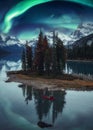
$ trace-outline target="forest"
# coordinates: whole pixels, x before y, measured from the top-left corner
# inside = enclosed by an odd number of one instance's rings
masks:
[[[45,34],[45,37],[43,33],[40,29],[39,37],[38,35],[38,40],[36,44],[35,48],[34,48],[30,46],[29,45],[27,41],[26,44],[23,49],[22,56],[22,67],[23,71],[26,71],[35,72],[40,75],[47,74],[45,75],[50,75],[50,73],[54,75],[58,75],[63,74],[63,70],[65,66],[67,54],[66,55],[66,50],[63,44],[63,41],[59,38],[57,32],[56,34],[54,30],[53,33],[53,43],[51,46],[48,42],[48,40]]]

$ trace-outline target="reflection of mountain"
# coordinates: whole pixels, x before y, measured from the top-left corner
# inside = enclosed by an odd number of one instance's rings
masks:
[[[51,111],[51,115],[52,117],[51,116],[52,123],[56,123],[55,122],[58,117],[58,114],[61,113],[62,113],[64,107],[65,101],[65,96],[66,92],[64,91],[48,91],[47,89],[43,90],[39,90],[31,87],[32,86],[20,85],[18,86],[21,87],[23,92],[23,95],[25,98],[26,103],[28,104],[30,100],[31,101],[33,97],[34,99],[34,100],[36,111],[38,116],[38,120],[41,121],[44,119],[42,118],[47,118],[47,115],[48,117],[50,111]],[[43,98],[43,95],[51,96],[51,95],[53,96],[55,100],[53,101],[48,100]]]
[[[1,78],[6,78],[6,71],[16,70],[20,70],[21,68],[21,60],[19,60],[19,56],[17,55],[18,56],[10,55],[6,56],[8,57],[2,57],[0,60],[0,78],[3,77]]]
[[[2,60],[1,62],[0,60],[0,64],[2,64],[2,67],[0,67],[0,71],[5,71],[3,72],[14,70],[20,70],[21,68],[21,60],[16,61],[18,62],[10,61],[6,61]]]

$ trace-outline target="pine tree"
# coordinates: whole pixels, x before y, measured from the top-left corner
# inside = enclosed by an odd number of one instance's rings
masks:
[[[37,71],[39,75],[40,73],[40,75],[44,73],[44,70],[49,76],[50,72],[50,67],[52,70],[52,72],[55,77],[56,75],[57,74],[63,72],[64,64],[65,66],[66,56],[66,51],[63,45],[63,43],[59,37],[58,39],[58,37],[55,33],[54,31],[53,34],[53,46],[51,47],[49,47],[48,41],[46,35],[43,39],[43,34],[41,30],[38,38],[37,45],[35,49],[35,53],[34,60],[32,57],[32,49],[29,45],[28,47],[28,42],[26,42],[25,49],[24,51],[23,49],[22,58],[22,66],[23,70],[29,71],[27,70],[32,70],[32,65],[33,63],[36,73]],[[31,60],[33,59],[33,61]]]
[[[49,76],[50,71],[51,59],[51,51],[49,47],[47,37],[45,36],[43,40],[43,44],[44,58],[44,67],[45,71]]]
[[[43,44],[43,34],[41,30],[40,29],[40,34],[39,35],[36,49],[35,53],[35,57],[34,62],[39,74],[43,74],[44,68],[44,57]]]
[[[25,58],[26,60],[25,54],[25,50],[23,48],[22,57],[22,70],[25,71],[26,71],[26,61]]]
[[[47,48],[49,48],[47,37],[45,36],[43,40],[43,48],[44,52]]]
[[[50,48],[47,48],[45,51],[45,58],[44,56],[45,68],[46,72],[49,76],[50,72],[51,60],[51,52]]]
[[[53,33],[53,41],[52,54],[52,71],[55,76],[57,72],[57,63],[56,50],[56,39],[55,30]]]
[[[31,70],[32,68],[32,49],[29,45],[28,47],[28,43],[26,43],[26,70]]]
[[[63,42],[61,40],[61,38],[60,40],[57,36],[56,39],[56,50],[57,64],[57,71],[59,74],[64,72],[63,71],[63,70],[65,66],[66,58],[66,51],[64,47]]]
[[[28,47],[28,52],[27,57],[28,67],[27,65],[28,70],[31,70],[32,66],[32,48],[30,47]]]

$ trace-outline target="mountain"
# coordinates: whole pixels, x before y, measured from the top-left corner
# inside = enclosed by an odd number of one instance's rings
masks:
[[[5,52],[14,53],[16,53],[19,52],[17,53],[21,52],[23,45],[23,44],[20,40],[15,37],[11,36],[8,36],[4,34],[0,34],[0,50],[4,50],[2,51],[3,55]]]
[[[85,44],[89,46],[91,46],[92,43],[93,45],[93,33],[89,35],[81,38],[75,42],[74,42],[73,46],[77,46],[81,47]]]
[[[4,34],[0,34],[0,50],[4,50],[1,52],[6,53],[4,52],[17,53],[22,52],[22,49],[26,42],[25,40],[23,41],[24,40],[20,40],[17,38],[12,36],[8,36]],[[53,43],[53,32],[46,32],[46,34],[48,41],[50,45]],[[37,43],[38,38],[39,37],[35,38],[29,41],[28,44],[34,48],[36,47],[36,43]],[[64,41],[67,41],[68,37],[67,35],[59,33],[59,37]]]
[[[77,29],[70,34],[65,34],[61,32],[58,33],[58,37],[63,41],[64,45],[69,45],[71,48],[74,44],[78,44],[78,40],[89,35],[93,33],[93,23],[89,22],[87,23],[81,23],[77,28]],[[19,39],[16,37],[12,36],[8,36],[4,34],[0,34],[0,52],[3,53],[9,52],[12,53],[19,53],[23,50],[22,49],[26,42],[24,39],[24,41]],[[48,41],[50,44],[50,46],[53,42],[53,32],[46,32],[45,35],[47,36],[48,40]],[[29,45],[33,47],[34,48],[35,48],[38,38],[39,37],[35,38],[29,41]]]
[[[86,36],[92,33],[93,33],[93,23],[81,23],[78,27],[76,31],[72,33],[72,37],[79,38]]]
[[[72,39],[69,37],[69,35],[65,34],[64,33],[58,32],[57,36],[58,35],[58,37],[62,40],[65,46],[67,44],[67,42]],[[48,41],[51,45],[53,44],[53,32],[46,32],[45,34],[46,34]],[[56,33],[57,33],[57,32]]]
[[[5,52],[14,53],[21,53],[24,46],[26,42],[26,40],[22,40],[17,38],[13,36],[8,36],[4,34],[0,34],[0,50],[2,50],[3,55]],[[27,43],[30,44],[28,45],[35,47],[37,40],[38,39],[33,39]]]
[[[80,39],[93,33],[93,23],[91,22],[85,22],[87,23],[82,23],[78,26],[76,30],[71,33],[67,34],[66,32],[66,34],[61,32],[58,32],[58,37],[63,41],[64,45],[70,45],[75,44],[73,43]],[[45,33],[48,39],[48,41],[51,45],[53,42],[53,32],[47,32]]]
[[[72,33],[71,34],[70,36],[69,34],[70,40],[68,40],[67,44],[70,45],[71,45],[75,42],[83,37],[87,36],[93,33],[93,23],[91,22],[87,22],[89,23],[81,23],[76,30]]]
[[[15,45],[15,44],[19,46],[21,45],[19,44],[22,44],[18,38],[17,40],[17,38],[12,36],[8,36],[4,34],[0,34],[0,46],[4,47],[2,46],[8,46]]]

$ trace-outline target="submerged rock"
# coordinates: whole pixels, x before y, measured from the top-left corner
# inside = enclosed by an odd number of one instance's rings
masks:
[[[46,123],[41,121],[40,121],[36,124],[41,128],[52,127],[54,125]]]

